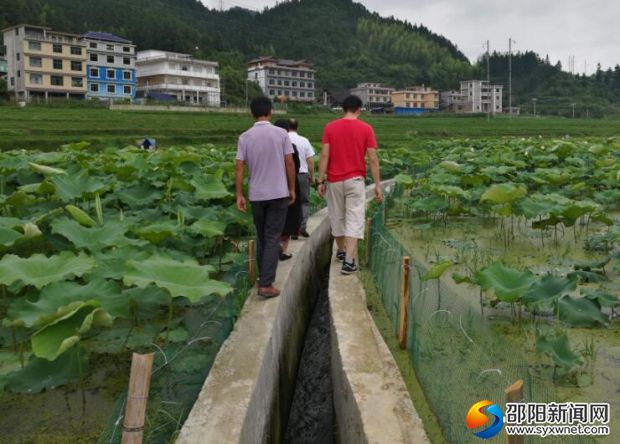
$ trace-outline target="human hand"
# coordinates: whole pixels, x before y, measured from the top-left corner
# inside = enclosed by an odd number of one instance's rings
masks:
[[[317,190],[320,197],[323,198],[325,197],[327,188],[325,183],[319,183],[318,188],[318,190]]]
[[[289,190],[289,205],[293,205],[295,202],[296,198],[296,194],[294,188],[293,190]]]
[[[378,183],[375,187],[375,197],[377,202],[382,203],[384,199],[383,193],[380,185]]]
[[[245,213],[247,210],[247,204],[245,199],[243,195],[239,196],[237,196],[237,207],[240,211]]]

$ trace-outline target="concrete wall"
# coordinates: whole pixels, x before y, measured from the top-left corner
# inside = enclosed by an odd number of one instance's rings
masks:
[[[244,114],[248,114],[250,113],[249,109],[243,108],[221,108],[213,107],[209,108],[205,107],[176,106],[158,105],[132,105],[110,104],[110,110],[121,111],[133,111],[168,112],[190,112],[194,113],[199,112],[212,112],[223,113]],[[283,115],[287,112],[280,110],[274,110],[273,115]]]

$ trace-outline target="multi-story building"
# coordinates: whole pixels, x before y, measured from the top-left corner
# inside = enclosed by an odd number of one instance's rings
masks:
[[[90,31],[83,35],[88,56],[87,69],[87,98],[92,99],[96,98],[107,101],[122,100],[130,100],[135,97],[137,84],[136,77],[136,60],[135,45],[130,41],[109,33],[95,32]]]
[[[435,110],[439,110],[439,92],[429,87],[422,85],[407,88],[403,90],[393,92],[391,96],[395,108],[402,108],[415,109],[427,111]]]
[[[460,104],[458,105],[457,112],[470,113],[492,113],[490,114],[502,113],[502,104],[503,86],[490,84],[487,80],[468,80],[461,82]]]
[[[3,30],[8,64],[8,91],[15,96],[16,100],[29,102],[36,98],[46,100],[56,97],[83,99],[86,93],[86,48],[79,35],[55,31],[45,27],[26,25],[19,25]]]
[[[136,68],[137,66],[138,95],[145,98],[154,97],[161,98],[168,97],[191,105],[220,106],[220,77],[218,71],[218,62],[194,59],[191,55],[157,50],[146,50],[137,52]]]
[[[267,97],[272,98],[284,98],[288,100],[306,102],[314,102],[316,98],[315,70],[313,69],[313,65],[303,60],[296,61],[271,57],[262,57],[248,62],[248,80],[256,82]]]
[[[392,100],[391,96],[395,89],[379,83],[361,83],[355,88],[351,89],[350,93],[357,96],[361,99],[365,106],[372,108],[372,107],[389,105]]]
[[[460,90],[452,90],[448,91],[444,91],[440,92],[440,109],[445,111],[454,112],[458,111],[461,104],[461,94]]]
[[[0,79],[2,79],[6,77],[8,73],[8,63],[6,59],[2,56],[0,56]]]

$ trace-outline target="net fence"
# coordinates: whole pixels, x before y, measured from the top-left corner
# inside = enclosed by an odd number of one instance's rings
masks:
[[[478,440],[466,427],[465,418],[468,409],[479,400],[489,400],[497,403],[504,408],[505,389],[519,379],[524,380],[524,402],[550,403],[559,401],[552,383],[533,376],[530,372],[527,359],[518,349],[501,335],[495,332],[481,314],[478,306],[460,296],[458,292],[437,279],[424,281],[420,278],[429,270],[388,230],[390,210],[399,191],[397,187],[386,199],[385,204],[372,213],[369,260],[369,267],[393,327],[394,335],[398,334],[403,272],[402,257],[410,256],[409,313],[407,331],[407,346],[415,372],[446,439],[450,443],[466,443]],[[545,437],[547,443],[572,443],[593,442],[583,437],[564,437]],[[504,443],[506,438],[502,433],[487,442]],[[526,438],[525,442],[539,442],[539,438]]]

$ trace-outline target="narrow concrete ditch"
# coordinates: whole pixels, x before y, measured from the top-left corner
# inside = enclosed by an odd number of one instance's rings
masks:
[[[331,347],[329,301],[328,297],[329,273],[328,265],[320,276],[317,299],[306,333],[295,386],[293,398],[284,438],[284,442],[288,444],[330,444],[337,442],[333,400],[333,388],[331,378]]]

